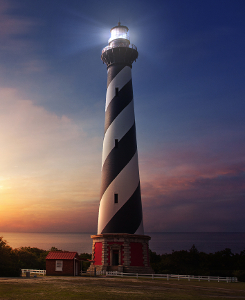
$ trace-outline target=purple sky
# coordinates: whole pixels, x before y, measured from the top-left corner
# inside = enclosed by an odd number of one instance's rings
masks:
[[[100,179],[106,87],[106,67],[100,59],[101,51],[108,43],[111,27],[115,26],[120,18],[121,23],[129,27],[131,42],[137,46],[140,56],[132,68],[143,210],[145,231],[173,232],[190,231],[245,231],[245,100],[245,38],[244,0],[215,0],[122,1],[119,6],[116,1],[42,0],[0,0],[0,227],[0,231],[96,232],[99,203]]]

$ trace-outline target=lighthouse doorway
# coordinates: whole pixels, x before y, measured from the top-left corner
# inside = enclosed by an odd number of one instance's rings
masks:
[[[118,266],[119,264],[119,251],[117,250],[113,250],[112,257],[112,265],[114,266]]]

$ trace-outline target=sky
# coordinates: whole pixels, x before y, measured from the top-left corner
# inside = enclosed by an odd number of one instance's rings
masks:
[[[98,215],[107,72],[100,58],[101,50],[107,45],[111,29],[120,21],[129,28],[131,43],[137,46],[139,56],[132,69],[144,226],[146,232],[245,232],[245,196],[245,100],[245,38],[245,0],[151,0],[100,1],[62,0],[0,0],[0,232],[96,232]]]

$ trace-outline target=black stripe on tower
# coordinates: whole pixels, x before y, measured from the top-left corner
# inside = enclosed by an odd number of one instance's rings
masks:
[[[129,162],[135,154],[137,150],[136,135],[135,122],[134,124],[118,143],[118,147],[112,149],[112,150],[107,157],[103,165],[102,170],[101,195],[101,198],[108,187],[111,183],[123,169]]]
[[[116,76],[125,66],[124,64],[116,64],[118,65],[114,65],[113,68],[108,68],[107,81],[107,89],[110,83]]]
[[[103,234],[106,233],[110,233],[114,232],[119,233],[125,233],[134,234],[139,227],[142,221],[142,207],[141,202],[140,183],[139,183],[137,188],[133,194],[125,204],[119,210],[112,218],[107,224],[101,233]]]
[[[105,115],[105,132],[113,121],[121,112],[133,99],[133,93],[132,84],[132,80],[128,80],[130,81],[118,92],[118,95],[113,98],[107,108]]]

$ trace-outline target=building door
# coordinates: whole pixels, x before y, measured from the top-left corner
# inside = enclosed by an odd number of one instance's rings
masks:
[[[117,250],[113,250],[112,261],[112,265],[115,266],[119,265],[119,251]]]

